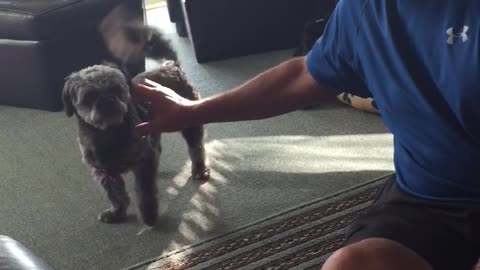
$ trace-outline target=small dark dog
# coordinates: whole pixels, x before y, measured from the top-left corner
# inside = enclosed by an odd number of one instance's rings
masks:
[[[86,68],[70,75],[66,80],[63,92],[63,99],[66,113],[69,117],[77,115],[79,130],[79,144],[84,163],[91,168],[93,176],[101,185],[113,206],[99,215],[101,221],[107,223],[120,223],[126,220],[126,213],[130,200],[126,190],[122,174],[133,171],[135,179],[139,210],[145,224],[151,226],[155,225],[158,214],[156,177],[161,149],[160,134],[155,134],[136,139],[132,135],[132,130],[136,125],[152,119],[147,106],[132,99],[132,81],[143,78],[147,78],[172,89],[184,97],[193,100],[199,99],[199,95],[188,82],[178,63],[174,52],[159,32],[152,28],[136,25],[125,30],[129,40],[137,49],[136,54],[156,59],[163,62],[159,68],[139,75],[133,80],[121,65],[109,64],[97,65]],[[192,163],[192,174],[194,179],[207,180],[211,174],[205,163],[206,155],[203,142],[204,134],[203,125],[181,131],[189,147],[189,153]],[[163,61],[166,57],[170,61]]]

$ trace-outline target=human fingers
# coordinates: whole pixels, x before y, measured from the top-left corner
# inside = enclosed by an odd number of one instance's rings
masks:
[[[134,98],[139,99],[145,101],[151,101],[155,100],[158,96],[160,92],[156,90],[156,88],[146,85],[143,83],[137,83],[134,85],[134,89],[133,94]]]

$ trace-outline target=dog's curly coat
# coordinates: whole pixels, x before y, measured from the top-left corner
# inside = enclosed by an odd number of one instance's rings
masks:
[[[122,174],[133,171],[135,179],[139,210],[145,224],[152,226],[156,223],[158,213],[156,179],[156,175],[161,151],[160,134],[154,134],[137,139],[132,136],[132,130],[138,124],[152,119],[146,106],[132,99],[132,81],[147,78],[172,89],[184,97],[193,100],[200,99],[199,95],[188,82],[169,44],[156,29],[142,26],[128,29],[133,40],[142,46],[141,52],[144,56],[159,60],[165,59],[157,69],[139,74],[132,79],[122,66],[111,64],[105,64],[92,66],[71,74],[66,80],[63,92],[63,99],[66,113],[69,117],[76,115],[78,120],[79,134],[78,140],[84,164],[90,166],[94,178],[100,183],[113,206],[99,215],[101,221],[107,223],[117,223],[126,221],[126,213],[130,200],[126,190]],[[192,173],[194,179],[205,180],[209,178],[210,172],[205,163],[206,156],[203,142],[204,134],[203,125],[183,130],[182,133],[187,142],[192,163]]]

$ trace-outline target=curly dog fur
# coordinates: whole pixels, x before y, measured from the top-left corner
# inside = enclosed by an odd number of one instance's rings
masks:
[[[128,172],[133,172],[135,177],[135,188],[138,199],[138,207],[144,223],[151,226],[156,224],[158,212],[156,177],[161,152],[160,133],[138,138],[132,137],[132,130],[137,124],[150,120],[151,116],[146,105],[132,100],[132,79],[121,65],[106,63],[89,67],[74,73],[67,77],[63,92],[65,112],[69,117],[76,116],[79,129],[78,140],[83,161],[91,170],[93,176],[103,188],[112,206],[98,216],[101,221],[107,223],[125,222],[130,201],[122,175]],[[193,100],[200,99],[199,95],[187,80],[177,60],[174,52],[159,31],[152,28],[136,25],[125,30],[131,42],[135,43],[142,55],[158,60],[161,64],[159,68],[137,75],[134,80],[147,78],[170,88],[186,98]],[[194,179],[205,180],[209,178],[210,172],[205,163],[206,155],[203,141],[204,137],[204,129],[202,125],[181,131],[187,143],[192,164],[192,174]]]

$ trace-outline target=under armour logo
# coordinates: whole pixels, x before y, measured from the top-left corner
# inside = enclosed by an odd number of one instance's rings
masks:
[[[463,25],[463,32],[459,33],[454,33],[453,31],[453,27],[449,28],[446,33],[447,33],[448,37],[447,42],[449,45],[454,45],[455,43],[455,39],[460,37],[463,43],[468,42],[469,38],[467,34],[469,27],[465,25],[464,27]]]

